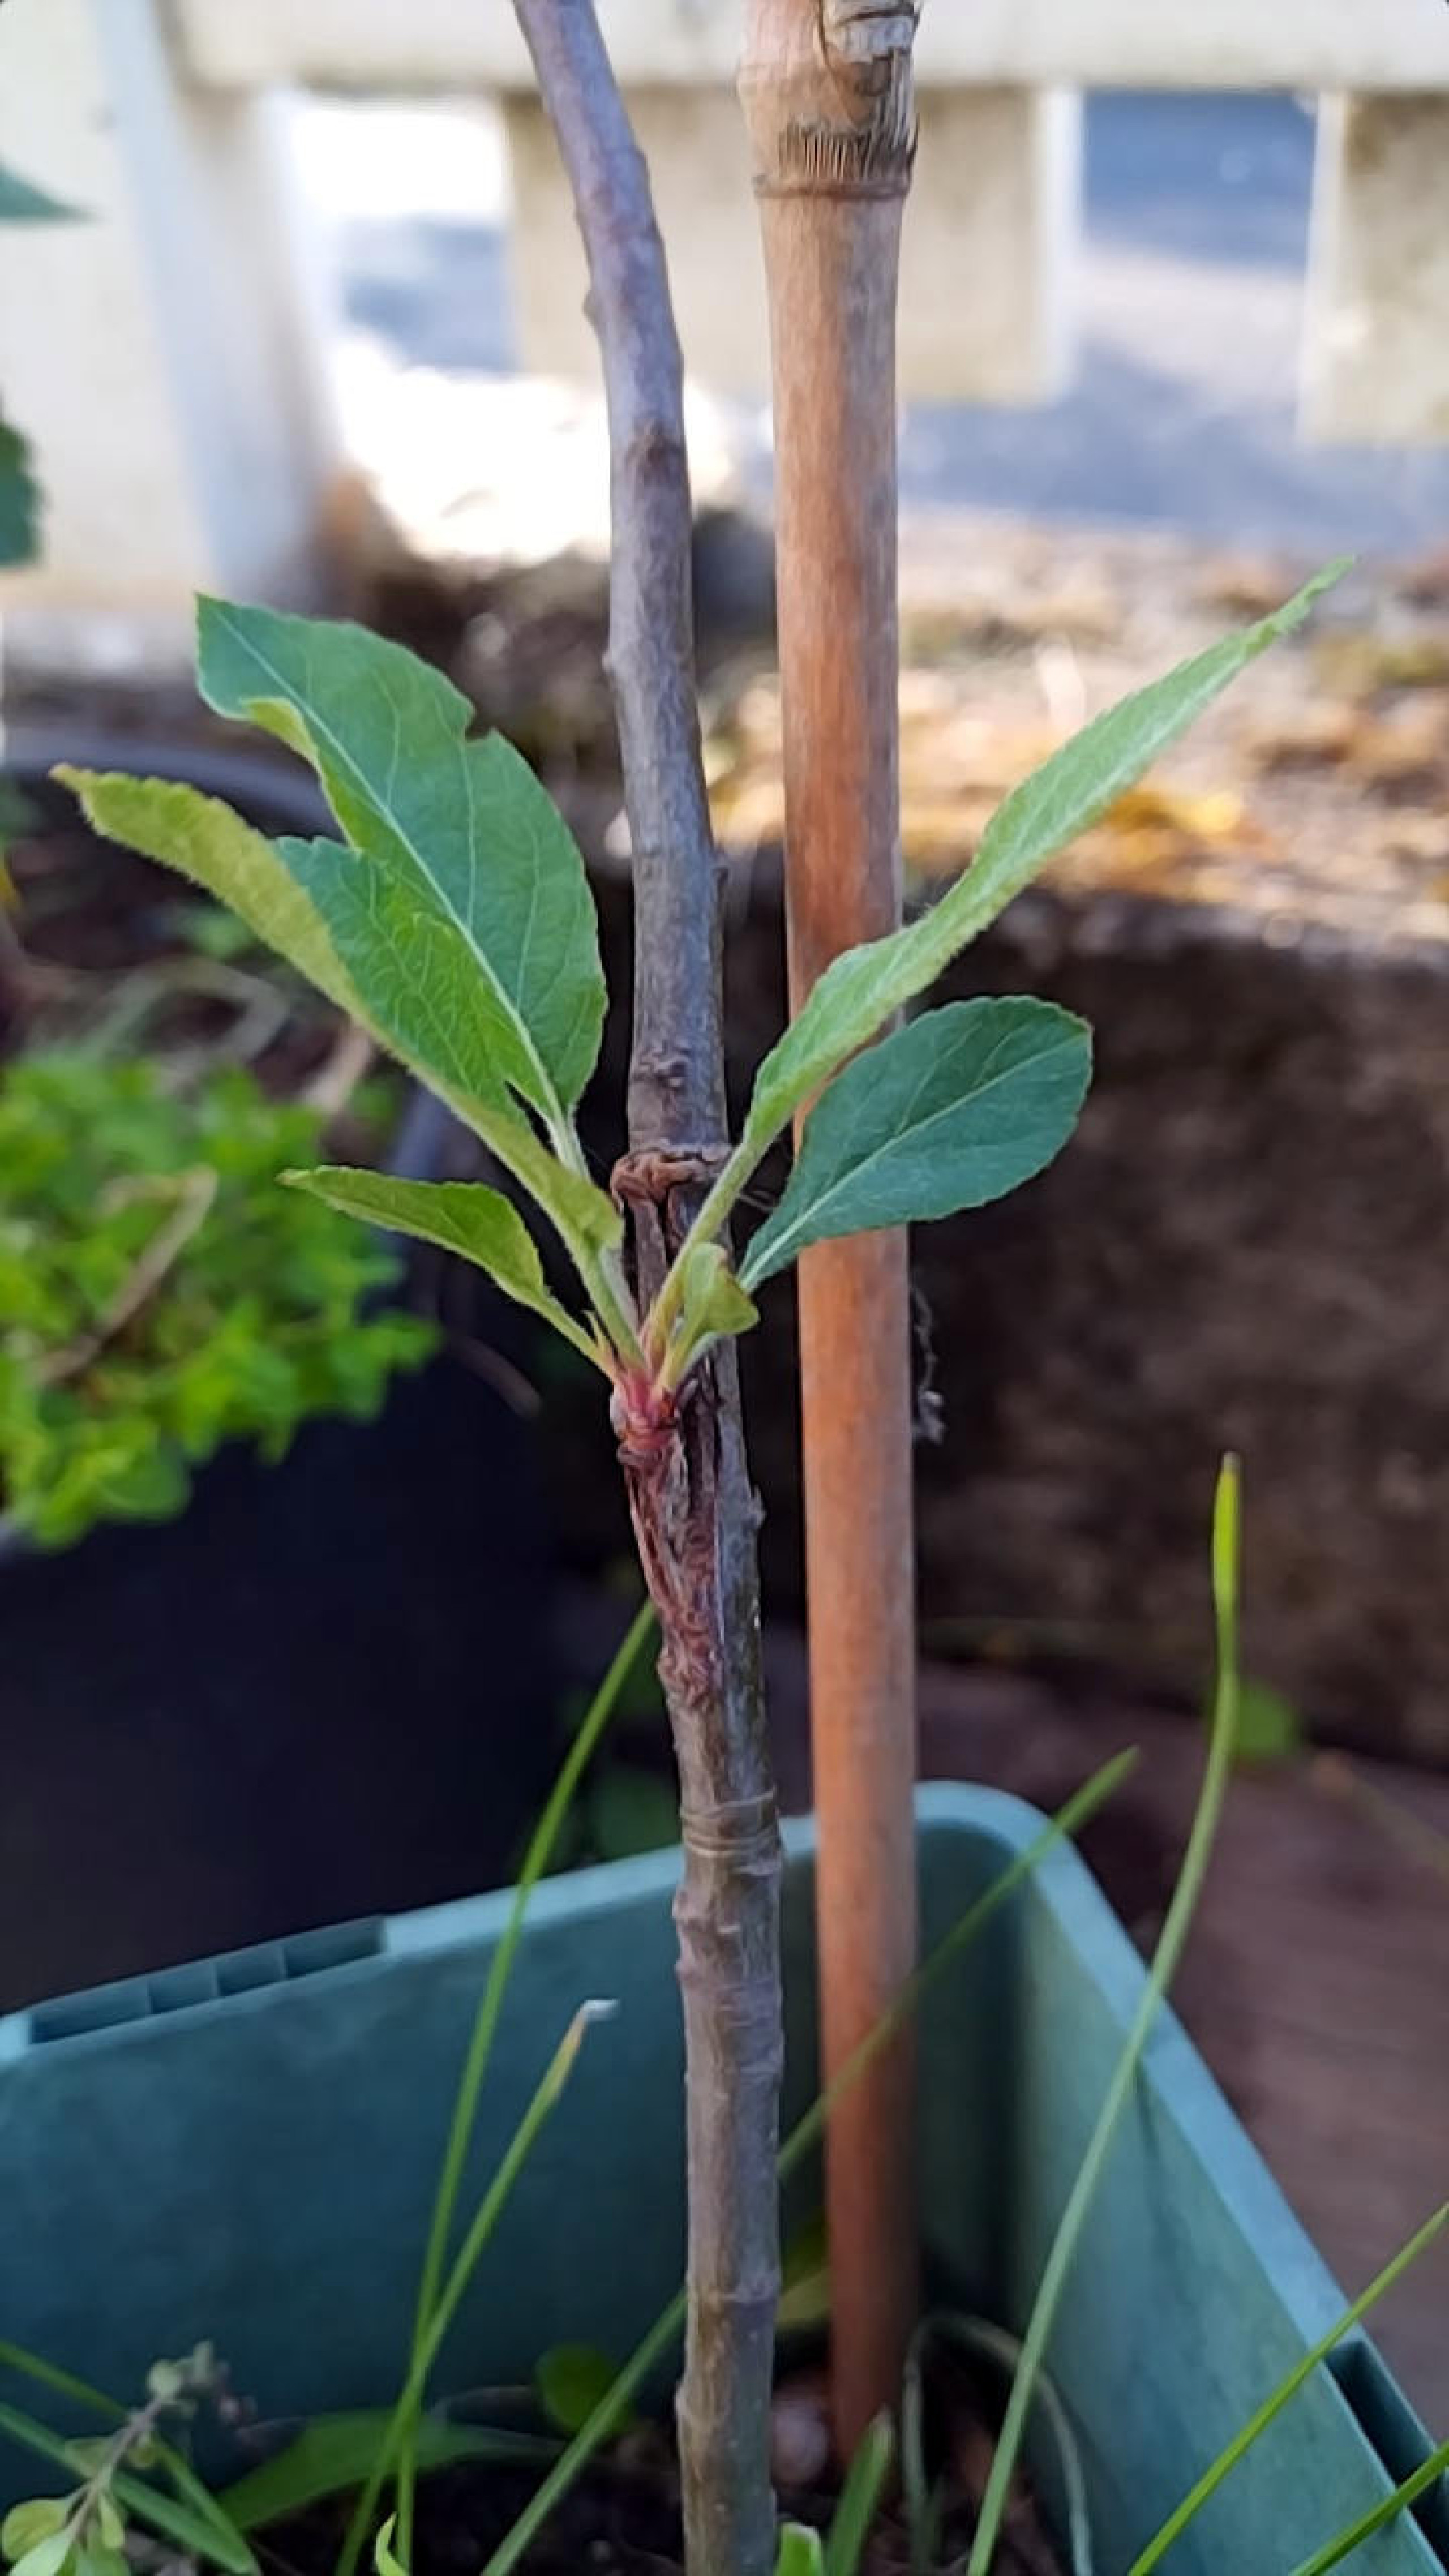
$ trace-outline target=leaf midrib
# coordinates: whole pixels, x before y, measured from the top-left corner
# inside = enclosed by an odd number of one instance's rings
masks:
[[[562,1126],[565,1114],[552,1078],[542,1060],[525,1019],[468,924],[459,915],[448,894],[438,882],[391,802],[391,779],[387,792],[374,783],[325,720],[310,709],[297,709],[308,729],[314,728],[369,801],[375,805],[414,862],[447,918],[452,922],[523,1043],[524,1051],[537,1075],[544,1097],[540,1104],[546,1117]],[[233,626],[222,611],[228,632],[286,697],[290,693],[286,677],[248,634]],[[472,829],[475,812],[472,770],[466,756],[468,737],[460,735],[456,751],[464,772],[469,823],[470,883],[476,881],[477,856]],[[394,728],[393,776],[402,728],[398,710],[388,690],[387,705]]]
[[[811,1197],[799,1216],[775,1235],[769,1248],[772,1254],[799,1236],[805,1219],[812,1219],[885,1158],[899,1144],[910,1128],[910,1103],[895,1134],[838,1175],[825,1190]],[[1043,1065],[1075,1044],[1075,1035],[1066,1032],[1022,1062],[1005,1067],[918,1123],[914,1137],[925,1137],[939,1120],[952,1116],[968,1105],[975,1107],[1016,1073]],[[930,1069],[918,1080],[910,1097],[913,1104],[939,1066]]]

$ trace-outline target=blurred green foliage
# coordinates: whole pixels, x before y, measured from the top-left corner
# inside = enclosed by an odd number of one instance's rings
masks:
[[[247,1073],[225,1067],[184,1095],[168,1090],[156,1066],[55,1050],[18,1062],[0,1077],[0,1505],[6,1522],[46,1546],[66,1546],[102,1519],[165,1519],[187,1503],[193,1468],[229,1439],[250,1439],[270,1461],[281,1457],[298,1425],[316,1415],[374,1416],[394,1370],[418,1364],[436,1344],[432,1326],[397,1309],[363,1312],[364,1299],[397,1279],[401,1264],[391,1249],[312,1199],[277,1186],[277,1173],[315,1153],[319,1119],[309,1108],[270,1101]]]

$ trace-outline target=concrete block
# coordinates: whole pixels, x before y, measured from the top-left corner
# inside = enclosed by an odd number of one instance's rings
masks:
[[[1349,96],[1325,101],[1320,109],[1304,348],[1302,413],[1305,432],[1316,440],[1411,444],[1449,441],[1449,95]]]

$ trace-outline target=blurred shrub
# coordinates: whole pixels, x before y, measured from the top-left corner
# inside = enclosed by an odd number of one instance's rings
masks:
[[[269,1101],[248,1074],[227,1067],[184,1095],[166,1089],[154,1065],[51,1050],[16,1063],[0,1077],[0,1507],[5,1523],[47,1546],[66,1546],[102,1519],[165,1519],[187,1503],[193,1468],[229,1439],[251,1439],[273,1461],[309,1416],[376,1414],[393,1370],[419,1364],[437,1338],[427,1322],[395,1309],[363,1312],[368,1293],[396,1281],[402,1264],[378,1239],[276,1181],[283,1168],[315,1159],[319,1118],[308,1108]]]

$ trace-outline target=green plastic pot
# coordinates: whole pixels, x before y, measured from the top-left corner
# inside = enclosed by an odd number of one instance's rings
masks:
[[[375,2403],[394,2393],[408,2329],[422,2229],[469,2018],[508,1902],[498,1895],[320,1934],[52,2004],[0,2023],[0,2332],[122,2394],[138,2389],[151,2359],[211,2336],[267,2417]],[[1344,2302],[1181,2030],[1163,2017],[1078,2259],[1050,2358],[1086,2467],[1100,2576],[1117,2576],[1204,2465]],[[443,2361],[441,2388],[515,2381],[554,2340],[590,2341],[623,2356],[677,2287],[683,2238],[680,2038],[669,1905],[676,1865],[667,1853],[549,1882],[537,1896],[509,1998],[476,2158],[480,2184],[566,2023],[583,1997],[616,1997],[619,2015],[592,2031]],[[1142,1981],[1140,1963],[1076,1854],[1058,1846],[932,1992],[922,2014],[920,2167],[923,2252],[933,2296],[1018,2328]],[[1175,2548],[1168,2576],[1281,2576],[1423,2457],[1423,2434],[1367,2339],[1356,2333],[1316,2375]],[[1040,1828],[1033,1812],[997,1792],[926,1789],[918,1805],[924,1937],[934,1943]],[[811,1952],[811,1834],[793,1831],[785,1905],[791,2117],[815,2090]],[[1421,2576],[1446,2564],[1442,2491],[1363,2548],[1360,2576]],[[0,2453],[0,2493],[34,2491],[33,2465]]]

